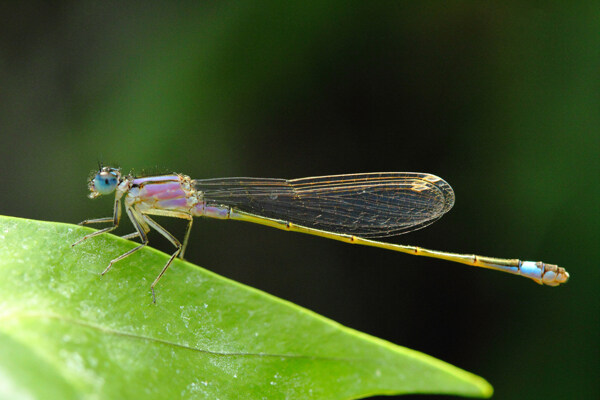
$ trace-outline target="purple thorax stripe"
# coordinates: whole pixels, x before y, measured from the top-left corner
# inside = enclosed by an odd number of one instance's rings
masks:
[[[180,197],[182,198],[177,198],[171,199],[161,200],[157,202],[155,207],[159,209],[173,210],[175,209],[180,210],[185,212],[189,210],[187,198]]]
[[[145,198],[149,198],[151,197],[159,200],[186,197],[188,196],[181,186],[180,182],[165,182],[163,183],[148,183],[143,186],[140,191],[140,197]]]

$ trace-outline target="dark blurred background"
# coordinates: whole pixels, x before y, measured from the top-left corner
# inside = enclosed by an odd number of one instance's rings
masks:
[[[353,328],[426,353],[483,376],[494,385],[496,399],[599,398],[600,344],[599,203],[598,174],[600,91],[600,14],[597,2],[392,2],[230,2],[163,3],[78,1],[49,4],[45,2],[5,2],[0,7],[0,214],[71,223],[111,214],[111,199],[87,200],[86,180],[99,161],[123,167],[124,171],[181,172],[196,178],[239,176],[291,178],[336,173],[387,171],[422,171],[441,175],[456,191],[455,209],[433,226],[389,241],[451,251],[556,263],[569,269],[573,279],[563,288],[541,287],[528,280],[440,261],[367,248],[241,223],[204,220],[196,222],[186,258],[208,269],[296,303]],[[168,252],[173,249],[155,233],[151,244]],[[170,229],[182,235],[184,223],[161,220]]]

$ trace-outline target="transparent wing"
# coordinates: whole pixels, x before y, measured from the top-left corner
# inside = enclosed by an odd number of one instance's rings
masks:
[[[343,233],[366,237],[381,237],[404,233],[424,227],[436,221],[454,205],[454,193],[449,184],[439,177],[424,173],[398,172],[400,173],[377,173],[338,175],[303,178],[290,180],[262,178],[218,178],[193,181],[197,191],[202,192],[204,200],[210,205],[227,206],[269,218],[283,220],[313,228],[339,233]]]

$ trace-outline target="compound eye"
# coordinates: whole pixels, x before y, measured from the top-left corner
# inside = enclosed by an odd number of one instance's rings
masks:
[[[94,179],[94,185],[95,191],[102,195],[109,194],[115,190],[118,183],[118,178],[113,172],[103,171],[97,174]]]

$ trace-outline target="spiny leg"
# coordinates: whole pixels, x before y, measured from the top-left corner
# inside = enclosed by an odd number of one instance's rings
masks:
[[[101,223],[108,223],[113,222],[114,218],[115,217],[102,217],[104,218],[99,218],[86,220],[79,222],[78,225],[82,225],[81,226],[90,224]]]
[[[183,259],[184,253],[188,243],[192,226],[193,220],[193,216],[188,213],[183,212],[179,211],[168,210],[154,209],[144,210],[143,216],[153,215],[164,216],[174,218],[186,219],[189,221],[187,226],[182,248],[182,250],[179,254],[179,257]],[[156,221],[152,221],[156,224]]]
[[[117,198],[114,204],[114,208],[113,217],[107,217],[89,220],[82,221],[79,225],[91,224],[92,223],[103,223],[112,221],[113,225],[109,227],[93,232],[85,236],[71,245],[73,247],[92,237],[100,235],[114,230],[118,227],[120,219],[121,213],[120,202]]]
[[[113,225],[113,226],[99,230],[85,236],[71,245],[71,247],[73,247],[92,237],[100,235],[104,233],[110,232],[114,230],[119,226],[117,225]]]
[[[184,259],[184,255],[188,242],[191,230],[192,229],[193,217],[190,216],[189,221],[184,239],[184,240],[181,251],[179,254],[179,259]]]
[[[137,218],[134,212],[131,208],[127,208],[126,212],[130,219],[136,230],[137,231],[135,235],[141,237],[142,244],[132,249],[112,260],[106,268],[100,275],[103,275],[110,270],[113,264],[125,258],[144,247],[148,244],[148,239],[144,228]],[[128,236],[133,234],[129,234]]]
[[[131,239],[135,238],[140,236],[138,232],[134,232],[129,234],[121,236],[121,238],[128,240]]]
[[[177,256],[181,250],[181,248],[179,248],[176,252],[172,254],[172,255],[159,274],[154,281],[151,286],[151,290],[153,299],[153,303],[156,303],[155,292],[154,288],[158,282],[164,274],[172,262]]]
[[[159,274],[152,284],[151,289],[154,304],[156,303],[155,292],[154,288],[158,282],[164,274],[172,262],[178,255],[182,250],[182,244],[169,232],[155,221],[148,216],[149,215],[141,214],[145,222],[152,227],[170,241],[177,249],[172,255]]]

